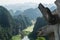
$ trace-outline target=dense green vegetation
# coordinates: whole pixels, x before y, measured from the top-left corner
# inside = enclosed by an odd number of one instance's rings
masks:
[[[37,39],[35,40],[47,40],[43,37],[37,37]]]
[[[16,35],[12,37],[12,40],[22,40],[21,37],[21,35]]]
[[[11,40],[13,30],[14,24],[14,22],[12,16],[11,16],[9,11],[5,8],[2,6],[0,6],[0,39],[3,40]]]

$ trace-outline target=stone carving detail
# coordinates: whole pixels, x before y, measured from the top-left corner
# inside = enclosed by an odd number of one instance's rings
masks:
[[[42,13],[45,18],[48,22],[48,24],[55,25],[53,24],[57,24],[59,19],[58,14],[52,14],[52,12],[48,9],[50,8],[45,7],[41,4],[40,3],[38,7],[39,9]]]

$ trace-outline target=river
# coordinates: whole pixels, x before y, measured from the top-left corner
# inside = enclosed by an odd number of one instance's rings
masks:
[[[29,40],[28,36],[26,36],[21,40]]]

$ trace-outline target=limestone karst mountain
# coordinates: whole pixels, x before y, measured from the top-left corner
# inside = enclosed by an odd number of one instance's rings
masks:
[[[10,13],[5,7],[1,6],[0,7],[0,39],[3,40],[11,40],[13,30],[12,32],[12,30],[14,26],[14,22],[12,16],[11,17]]]

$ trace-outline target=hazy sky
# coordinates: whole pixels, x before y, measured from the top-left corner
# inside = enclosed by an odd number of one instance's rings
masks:
[[[43,3],[45,4],[54,3],[55,0],[0,0],[0,5],[11,4],[21,3],[25,3],[29,2],[32,3],[30,2],[34,3],[38,3],[36,4]]]

